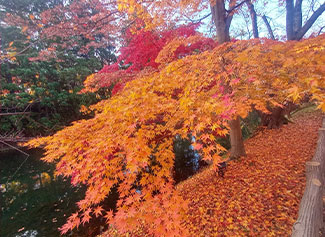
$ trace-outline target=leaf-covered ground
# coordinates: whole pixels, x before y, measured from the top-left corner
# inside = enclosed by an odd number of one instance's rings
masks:
[[[321,113],[305,111],[296,116],[290,124],[274,130],[264,130],[245,142],[247,157],[237,161],[231,161],[223,178],[219,177],[209,168],[178,185],[178,188],[186,199],[190,201],[190,208],[187,215],[187,219],[184,223],[192,236],[290,236],[293,223],[297,219],[299,204],[305,187],[305,162],[312,158],[316,146],[318,129],[321,123]]]

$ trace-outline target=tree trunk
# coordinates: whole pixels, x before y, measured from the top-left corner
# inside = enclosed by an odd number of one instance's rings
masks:
[[[248,1],[247,4],[250,14],[252,23],[252,26],[254,38],[259,38],[259,35],[257,21],[257,16],[254,6],[251,1]]]
[[[211,7],[212,19],[216,27],[217,36],[217,40],[219,44],[230,41],[229,29],[230,23],[227,24],[227,19],[225,5],[223,0],[216,0],[216,1],[215,5],[211,5]]]
[[[300,30],[302,26],[302,0],[296,0],[296,2],[294,8],[293,25],[293,29],[295,36],[296,38],[297,36],[297,34]]]
[[[230,157],[233,158],[237,158],[242,156],[246,156],[245,148],[244,146],[241,128],[240,121],[240,119],[237,115],[237,118],[233,120],[231,120],[229,124],[230,128],[230,140],[231,144]]]
[[[215,24],[217,33],[217,39],[219,44],[231,41],[230,40],[229,30],[232,19],[233,12],[230,12],[227,17],[224,0],[216,0],[215,4],[211,6],[212,19]],[[240,125],[240,120],[238,116],[236,119],[229,122],[230,128],[230,138],[231,144],[230,157],[236,157],[245,156],[246,154],[243,141],[241,128]],[[230,6],[233,6],[237,1],[230,1]]]
[[[286,28],[287,40],[293,40],[295,39],[293,27],[294,23],[294,1],[292,0],[287,0],[286,3]]]
[[[288,121],[285,117],[284,111],[282,108],[278,107],[275,108],[271,109],[269,109],[271,113],[272,114],[267,114],[263,113],[260,115],[261,119],[261,122],[262,126],[266,126],[269,129],[273,129],[281,127],[282,125],[287,123]]]
[[[273,129],[281,127],[283,124],[287,124],[289,121],[287,117],[289,117],[291,112],[298,108],[298,106],[292,102],[285,104],[283,108],[279,107],[272,108],[268,106],[268,110],[272,113],[268,114],[260,112],[261,124],[262,126],[266,126],[269,129]]]

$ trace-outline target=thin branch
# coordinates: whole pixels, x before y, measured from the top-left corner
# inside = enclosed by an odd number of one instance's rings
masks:
[[[14,149],[27,156],[28,158],[29,154],[14,146],[0,139],[0,142],[7,146],[8,146]]]
[[[32,112],[10,112],[8,113],[0,113],[0,116],[4,116],[19,115],[29,114]]]
[[[196,21],[196,23],[198,23],[202,21],[212,15],[212,13],[210,13],[205,16],[197,20],[193,20]]]
[[[36,41],[32,43],[21,51],[16,54],[15,55],[15,56],[10,57],[12,58],[16,56],[18,56],[23,53],[36,44],[39,40]]]
[[[227,15],[229,15],[237,8],[243,5],[244,3],[249,1],[250,0],[245,0],[240,3],[236,5],[228,10],[225,11],[229,14]]]
[[[212,13],[210,13],[206,15],[199,19],[195,20],[191,19],[191,18],[184,14],[183,16],[192,23],[195,24],[199,23],[210,16],[211,16]]]
[[[263,14],[262,18],[268,30],[268,32],[272,40],[276,40],[275,39],[272,28],[271,27],[268,21],[266,16],[264,15]]]
[[[324,25],[323,27],[321,27],[317,35],[319,36],[322,32],[322,31],[325,27]]]
[[[36,41],[32,43],[28,46],[19,52],[14,55],[9,57],[4,60],[0,60],[0,64],[1,64],[6,61],[9,60],[10,60],[16,57],[16,56],[20,56],[30,48],[36,44],[39,40]]]
[[[13,175],[9,176],[6,182],[6,187],[9,181],[10,180],[14,177],[21,168],[25,162],[26,162],[30,155],[27,153],[18,148],[7,143],[1,140],[0,141],[0,142],[20,152],[25,155],[26,155],[26,158],[25,159],[16,170]]]

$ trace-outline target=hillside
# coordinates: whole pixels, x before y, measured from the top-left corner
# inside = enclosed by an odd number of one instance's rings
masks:
[[[247,156],[239,161],[232,161],[227,168],[224,178],[217,177],[211,169],[207,169],[182,183],[178,187],[185,199],[190,200],[190,208],[187,214],[187,219],[184,223],[192,236],[288,236],[291,232],[291,228],[297,217],[299,205],[304,189],[305,181],[305,161],[312,159],[317,140],[317,132],[321,122],[321,114],[317,112],[312,112],[297,113],[293,119],[293,123],[286,125],[279,129],[261,131],[254,137],[246,141]]]

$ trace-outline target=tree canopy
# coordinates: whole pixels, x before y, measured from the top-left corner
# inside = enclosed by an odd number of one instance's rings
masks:
[[[186,138],[190,132],[195,138],[194,147],[202,153],[205,160],[213,159],[216,170],[223,147],[216,143],[215,137],[226,135],[228,127],[227,121],[238,115],[245,117],[253,107],[260,110],[266,110],[266,104],[280,105],[284,100],[298,101],[304,94],[309,93],[319,102],[319,107],[324,109],[324,82],[322,78],[324,74],[324,35],[299,42],[278,42],[267,39],[232,42],[220,45],[213,49],[196,55],[191,55],[169,63],[158,72],[149,73],[127,83],[124,89],[108,100],[96,105],[97,113],[93,119],[80,121],[50,137],[40,139],[30,142],[32,146],[45,145],[47,151],[45,159],[50,162],[57,161],[57,173],[72,177],[72,184],[87,183],[88,189],[85,199],[79,202],[80,214],[85,221],[110,191],[114,185],[118,185],[120,200],[114,218],[108,214],[106,218],[123,232],[133,230],[145,225],[150,233],[160,235],[166,233],[178,235],[182,233],[179,227],[183,205],[173,187],[172,172],[174,156],[172,150],[173,141],[176,135]],[[79,224],[78,212],[75,214],[61,230],[65,232]],[[226,90],[224,86],[226,82],[231,86],[231,90]]]
[[[298,103],[305,96],[309,96],[325,112],[324,74],[325,50],[325,34],[300,41],[283,42],[266,39],[239,40],[231,39],[229,31],[234,16],[245,3],[253,4],[255,1],[218,0],[206,1],[181,0],[177,1],[116,1],[60,1],[47,5],[49,9],[20,14],[11,11],[6,17],[6,22],[18,26],[30,41],[32,47],[40,52],[31,61],[58,59],[62,56],[72,55],[77,59],[100,58],[102,62],[111,50],[113,45],[120,45],[120,53],[116,63],[112,62],[85,80],[85,91],[97,92],[103,88],[114,88],[111,98],[102,101],[91,107],[95,114],[93,118],[80,120],[51,136],[35,139],[27,144],[31,147],[43,146],[46,150],[44,161],[56,163],[57,174],[71,177],[72,185],[86,184],[88,188],[84,199],[77,203],[79,209],[60,230],[64,234],[83,223],[89,222],[92,217],[102,216],[122,233],[140,230],[156,236],[187,236],[187,230],[180,227],[187,204],[175,189],[173,175],[175,156],[173,151],[175,138],[191,138],[191,145],[216,171],[226,149],[218,143],[218,138],[226,136],[233,128],[233,120],[241,135],[239,117],[244,118],[253,110],[269,113],[269,108],[280,107],[291,101]],[[287,1],[287,26],[288,40],[301,39],[300,35],[306,32],[301,22],[290,26],[295,17],[290,12],[293,1]],[[197,23],[211,14],[216,30],[216,40],[204,36],[196,30]],[[119,194],[116,210],[103,210],[102,202],[116,188]],[[195,19],[199,20],[184,25],[184,19]],[[295,10],[299,19],[301,5],[297,4]],[[325,10],[322,3],[316,11],[320,14]],[[12,48],[13,53],[9,57],[12,61],[16,51]]]

